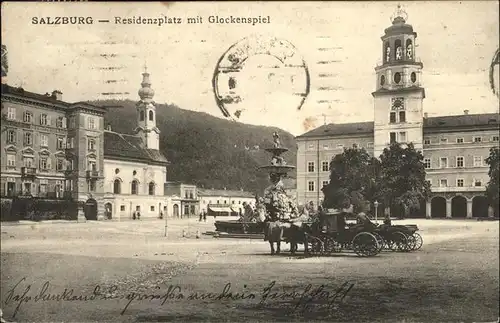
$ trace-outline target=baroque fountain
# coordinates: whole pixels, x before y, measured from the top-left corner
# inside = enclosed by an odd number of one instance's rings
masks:
[[[223,233],[242,234],[246,235],[257,234],[262,235],[264,227],[264,221],[270,220],[272,221],[288,219],[297,214],[297,208],[295,202],[287,194],[282,180],[287,177],[290,171],[294,170],[296,166],[287,165],[282,155],[289,150],[281,145],[279,134],[275,131],[273,134],[274,143],[272,148],[266,148],[265,150],[272,154],[270,165],[260,166],[259,169],[265,171],[269,174],[269,178],[271,185],[266,188],[264,192],[264,197],[257,197],[256,200],[255,210],[249,206],[246,207],[244,216],[238,220],[228,221],[215,221],[216,232]]]

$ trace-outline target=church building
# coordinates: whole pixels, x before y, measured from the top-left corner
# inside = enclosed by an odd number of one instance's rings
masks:
[[[485,162],[491,147],[499,147],[499,113],[469,114],[466,109],[462,115],[430,117],[424,111],[423,103],[426,95],[422,77],[423,63],[417,58],[415,49],[417,34],[407,20],[407,14],[399,6],[397,13],[381,38],[381,46],[382,64],[375,67],[376,87],[372,95],[374,99],[373,121],[341,124],[327,124],[296,137],[298,146],[297,159],[297,197],[300,204],[312,202],[318,206],[323,200],[322,187],[329,182],[329,163],[334,156],[343,152],[344,148],[354,147],[363,148],[374,156],[379,157],[385,148],[394,142],[414,144],[415,148],[423,152],[427,179],[431,185],[432,196],[428,201],[423,202],[416,216],[431,218],[437,217],[454,218],[486,217],[494,212],[485,196],[486,186],[489,180],[488,172],[489,168]]]

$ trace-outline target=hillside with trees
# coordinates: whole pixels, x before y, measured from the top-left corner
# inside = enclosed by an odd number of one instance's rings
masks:
[[[281,144],[291,150],[283,156],[289,164],[296,165],[296,143],[293,135],[278,128],[250,125],[218,118],[206,113],[184,110],[174,105],[157,104],[157,125],[161,132],[160,139],[160,149],[166,156],[171,164],[168,168],[167,176],[169,181],[180,181],[194,184],[206,188],[213,188],[242,189],[260,194],[269,183],[267,174],[256,168],[270,163],[270,154],[263,149],[272,147],[273,141],[272,133],[276,130],[280,135]],[[105,118],[105,124],[111,126],[112,131],[131,134],[137,125],[137,114],[134,101],[100,100],[89,103],[100,106],[121,106],[121,108],[110,108]],[[291,177],[295,177],[295,173],[291,173]]]

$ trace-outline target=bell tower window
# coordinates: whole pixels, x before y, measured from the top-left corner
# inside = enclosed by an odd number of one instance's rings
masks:
[[[417,79],[416,74],[415,72],[412,72],[410,76],[411,82],[414,83],[415,83]]]
[[[397,85],[398,84],[401,82],[401,74],[400,72],[396,72],[394,75],[394,81]]]
[[[401,40],[397,39],[395,42],[396,53],[395,51],[396,57],[395,55],[396,60],[401,60],[403,57],[403,50]]]
[[[405,111],[399,111],[399,122],[401,123],[406,122],[406,115]]]
[[[150,121],[154,121],[154,113],[151,109],[148,114],[149,114],[149,119]]]
[[[144,121],[145,117],[145,114],[143,110],[141,110],[140,113],[140,121]]]
[[[380,80],[380,84],[382,87],[385,83],[385,76],[383,75],[381,75]]]
[[[390,61],[391,54],[391,50],[389,42],[386,42],[384,46],[384,63],[386,63]]]
[[[396,112],[390,112],[390,123],[394,123],[398,122],[396,120]]]
[[[411,39],[407,39],[406,42],[406,59],[411,60],[413,59],[413,46],[412,41]]]

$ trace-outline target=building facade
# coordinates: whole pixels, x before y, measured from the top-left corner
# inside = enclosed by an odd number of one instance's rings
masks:
[[[402,144],[413,143],[415,148],[423,152],[427,179],[431,184],[432,197],[421,206],[418,215],[424,217],[481,217],[492,215],[493,210],[488,204],[485,194],[485,186],[489,180],[488,169],[485,160],[489,155],[490,148],[499,146],[499,113],[470,115],[466,110],[463,115],[435,117],[428,117],[423,108],[425,92],[421,79],[423,64],[415,55],[415,44],[417,36],[412,26],[406,23],[406,14],[399,9],[391,25],[386,29],[382,38],[382,64],[375,67],[376,81],[376,89],[372,94],[374,98],[374,121],[343,124],[330,124],[319,127],[297,137],[298,150],[297,157],[297,197],[300,205],[312,201],[318,206],[324,197],[320,189],[329,182],[329,163],[333,157],[349,147],[363,148],[376,158],[394,141]]]
[[[238,215],[244,211],[243,203],[255,205],[255,194],[241,190],[198,189],[198,195],[200,199],[200,206],[201,210],[211,213],[222,214],[227,212],[227,215]]]
[[[104,138],[103,134],[105,109],[82,102],[76,103],[69,103],[62,101],[62,93],[58,91],[43,95],[26,91],[22,88],[16,88],[2,83],[1,110],[2,115],[1,130],[1,166],[0,187],[2,196],[12,198],[16,196],[28,196],[52,199],[71,198],[82,202],[89,201],[95,214],[99,209],[96,199],[101,199],[104,185]],[[99,207],[103,212],[103,205]]]
[[[200,212],[200,204],[196,185],[182,183],[180,182],[165,182],[164,187],[165,194],[171,198],[172,210],[171,216],[181,218],[186,217],[197,216]]]

